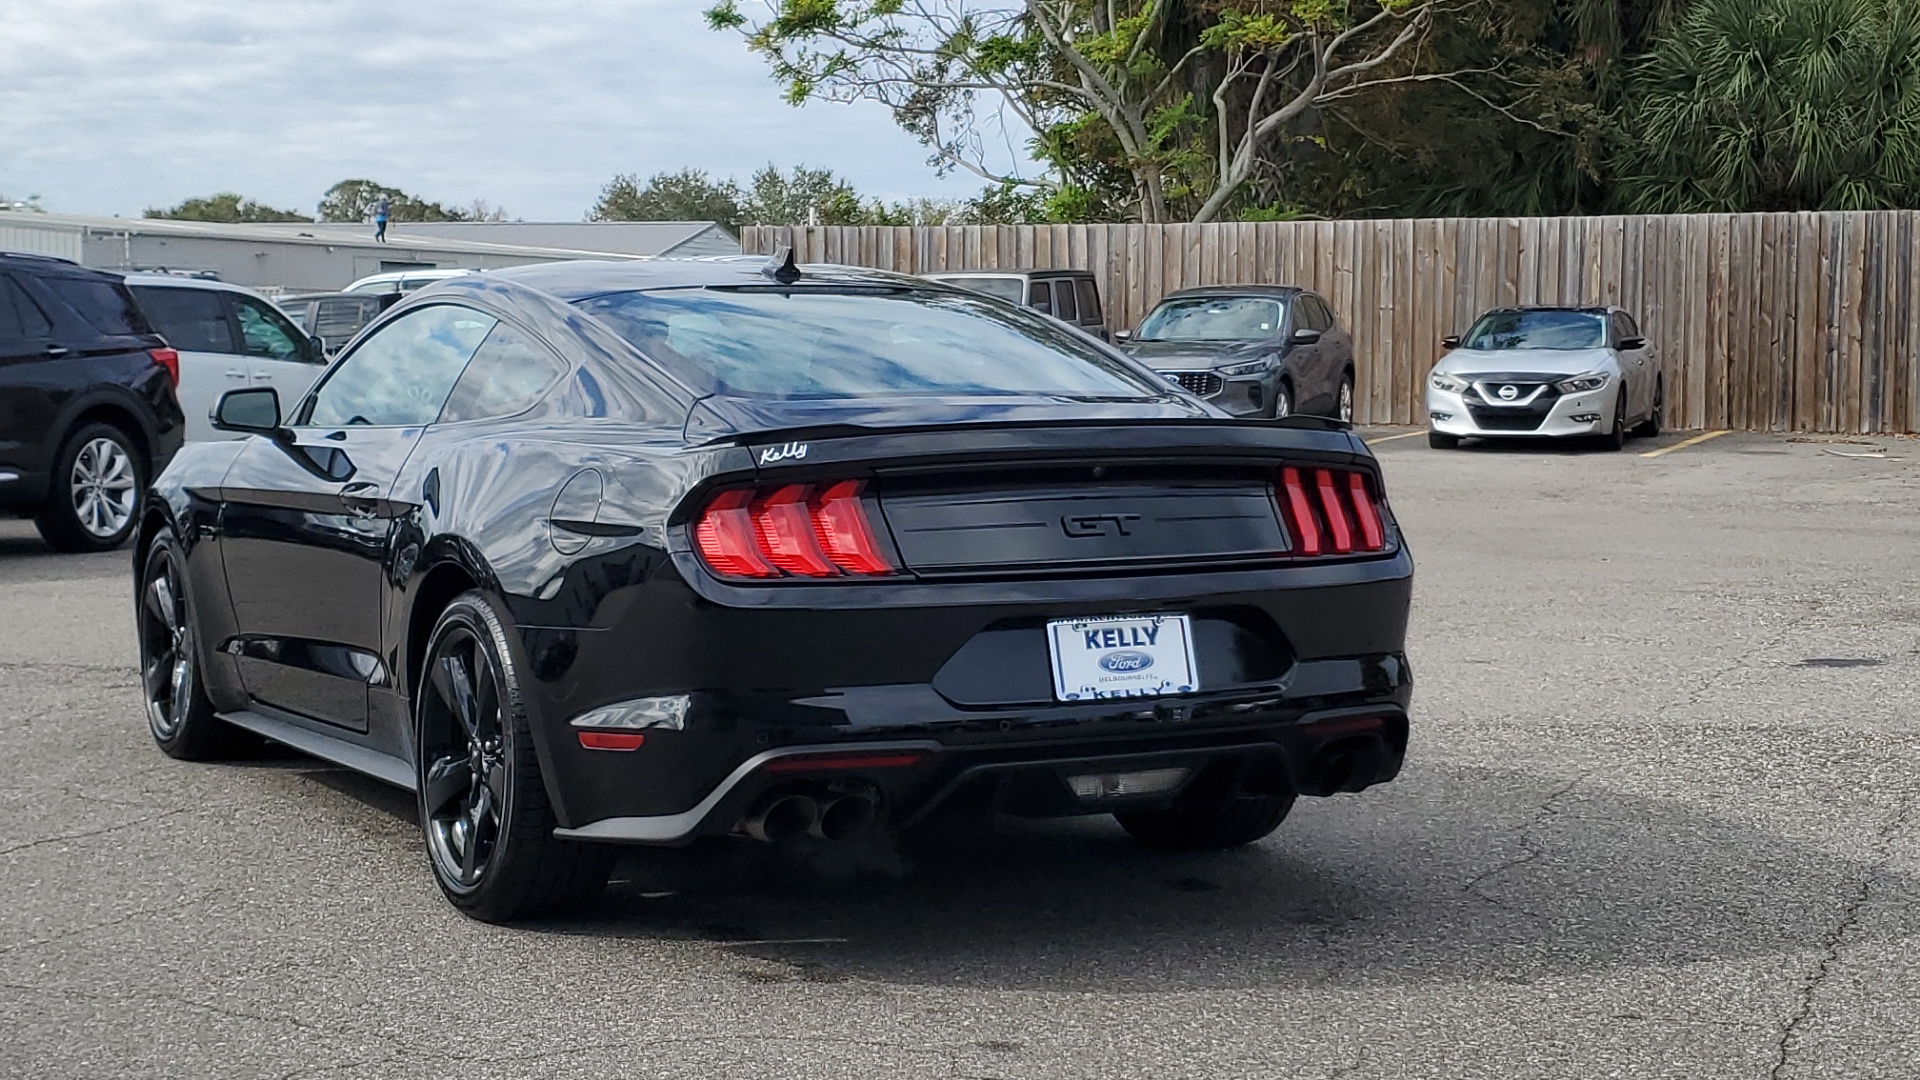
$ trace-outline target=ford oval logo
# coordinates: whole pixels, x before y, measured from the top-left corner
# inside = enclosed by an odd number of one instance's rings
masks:
[[[1098,662],[1100,667],[1109,672],[1122,673],[1143,671],[1151,667],[1154,662],[1152,657],[1146,653],[1135,651],[1115,651],[1102,656]]]

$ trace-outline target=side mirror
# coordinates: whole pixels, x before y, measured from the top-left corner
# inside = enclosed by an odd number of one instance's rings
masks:
[[[1113,331],[1111,336],[1114,343],[1118,344],[1127,342],[1131,340],[1133,336],[1133,331],[1126,329],[1119,329]]]
[[[1322,338],[1322,331],[1308,328],[1299,328],[1294,331],[1290,339],[1291,344],[1298,345],[1311,345],[1317,343]]]
[[[1441,339],[1442,347],[1449,349],[1455,349],[1460,347],[1462,339],[1460,335],[1448,335]]]
[[[273,387],[230,390],[220,397],[210,417],[213,427],[217,430],[248,434],[273,434],[281,428],[281,413],[277,392]]]
[[[1621,350],[1629,351],[1643,349],[1646,345],[1646,340],[1642,337],[1627,337],[1620,340],[1617,347]]]

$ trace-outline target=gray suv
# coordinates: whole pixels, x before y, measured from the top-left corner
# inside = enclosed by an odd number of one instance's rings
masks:
[[[1326,300],[1312,292],[1292,286],[1233,285],[1186,289],[1168,295],[1144,318],[1135,334],[1118,334],[1126,352],[1182,388],[1234,415],[1278,418],[1301,412],[1352,422],[1355,368],[1351,336],[1337,323]]]

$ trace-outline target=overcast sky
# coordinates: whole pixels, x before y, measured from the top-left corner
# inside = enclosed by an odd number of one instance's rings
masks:
[[[710,32],[699,17],[706,0],[3,0],[0,4],[0,191],[13,199],[38,194],[53,212],[131,215],[223,189],[310,214],[324,189],[341,178],[369,178],[430,199],[462,205],[481,198],[527,220],[580,220],[610,176],[694,167],[741,178],[768,162],[832,168],[870,196],[969,195],[981,186],[970,176],[936,177],[920,147],[876,104],[786,106],[762,62],[735,35]]]

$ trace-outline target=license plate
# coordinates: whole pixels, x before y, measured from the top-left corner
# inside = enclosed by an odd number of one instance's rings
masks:
[[[1192,692],[1199,689],[1188,615],[1158,615],[1050,621],[1047,626],[1056,698],[1063,701],[1164,695]]]

